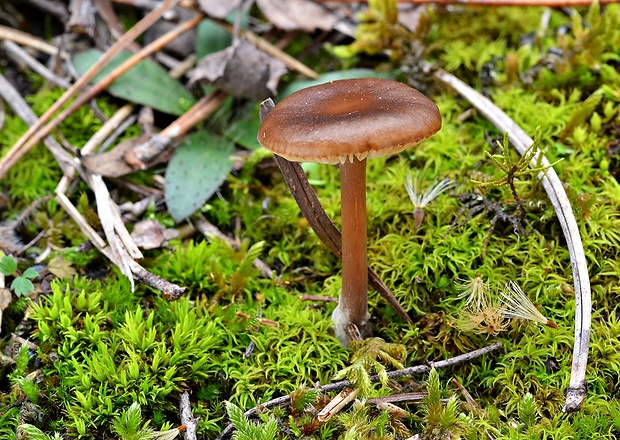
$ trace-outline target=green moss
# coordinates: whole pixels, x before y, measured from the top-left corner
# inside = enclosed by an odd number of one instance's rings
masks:
[[[101,434],[103,429],[109,429],[112,420],[135,402],[140,403],[148,416],[176,420],[177,394],[188,387],[197,391],[196,416],[203,417],[199,430],[209,438],[217,434],[222,421],[224,400],[230,400],[247,407],[267,399],[275,392],[292,392],[304,382],[327,381],[336,370],[344,366],[347,354],[329,333],[329,321],[323,311],[311,309],[269,281],[253,281],[251,291],[243,290],[246,301],[224,308],[212,304],[206,297],[192,302],[187,296],[172,304],[156,297],[148,300],[153,303],[148,311],[141,307],[140,294],[131,294],[127,281],[113,281],[108,278],[105,286],[77,279],[72,289],[55,282],[52,286],[53,293],[32,311],[32,318],[37,324],[36,336],[40,342],[40,355],[47,373],[43,385],[44,403],[62,402],[50,416],[50,420],[62,420],[70,436]],[[192,277],[202,277],[197,268],[233,277],[236,269],[231,253],[223,244],[203,245],[190,246],[170,264],[172,270],[185,263],[181,271],[191,278],[183,278],[196,294],[207,293],[209,286],[191,282]],[[236,309],[256,317],[260,314],[276,323],[274,327],[264,325],[258,320],[235,315]],[[205,255],[224,265],[209,267]],[[251,342],[255,347],[247,359],[243,354]],[[262,301],[253,299],[261,293]]]
[[[454,13],[430,15],[429,53],[442,66],[485,88],[485,92],[532,136],[540,125],[541,147],[552,161],[564,159],[554,166],[569,192],[583,239],[592,286],[594,306],[587,398],[582,413],[566,416],[561,411],[570,375],[575,307],[570,260],[560,226],[537,179],[524,175],[516,190],[524,200],[526,233],[515,234],[513,224],[498,221],[483,252],[492,219],[490,213],[464,211],[457,228],[454,221],[463,207],[462,194],[477,194],[509,213],[515,199],[509,188],[481,187],[471,180],[490,181],[503,177],[484,152],[496,154],[495,141],[503,136],[464,102],[447,91],[435,97],[444,118],[443,131],[417,147],[392,158],[371,160],[368,165],[369,261],[415,321],[413,326],[406,325],[377,293],[370,292],[370,308],[377,337],[406,347],[405,365],[437,360],[501,340],[505,349],[442,372],[432,378],[435,396],[461,396],[448,380],[454,375],[480,406],[433,401],[442,417],[433,419],[414,404],[407,407],[412,416],[399,421],[384,411],[355,406],[330,423],[318,427],[305,403],[322,408],[333,395],[313,396],[300,407],[275,409],[262,417],[280,421],[280,438],[288,438],[284,430],[315,439],[408,437],[405,432],[427,432],[429,438],[460,432],[464,438],[524,439],[529,438],[615,438],[620,436],[620,407],[617,384],[620,375],[618,303],[620,299],[620,214],[620,163],[616,153],[620,95],[616,92],[619,7],[610,4],[603,13],[580,11],[587,24],[581,27],[553,10],[548,31],[522,46],[519,40],[538,29],[543,9],[459,9]],[[39,384],[28,379],[36,365],[22,352],[15,365],[6,366],[10,388],[2,389],[0,401],[10,409],[0,412],[0,432],[14,432],[20,416],[15,404],[22,397],[46,411],[38,426],[46,432],[60,430],[69,438],[111,436],[116,423],[138,402],[142,418],[159,430],[176,424],[179,392],[191,388],[194,416],[202,418],[198,429],[204,438],[215,438],[227,422],[225,400],[245,410],[270,398],[298,391],[301,384],[328,383],[354,361],[329,333],[332,304],[314,304],[298,300],[301,293],[337,296],[341,287],[340,264],[309,228],[266,152],[259,149],[202,210],[202,215],[242,243],[238,251],[219,241],[172,241],[172,249],[149,251],[144,263],[152,271],[189,289],[179,301],[169,304],[143,285],[131,293],[128,281],[112,270],[102,282],[79,276],[69,283],[53,282],[51,295],[41,295],[31,312],[43,379]],[[495,291],[515,280],[558,329],[516,321],[496,337],[459,331],[455,322],[463,306],[455,281],[480,274]],[[3,184],[18,208],[53,190],[60,176],[47,152],[37,149],[25,157]],[[426,205],[424,223],[417,229],[404,183],[408,172],[416,172],[424,186],[444,177],[456,181],[459,187]],[[34,217],[37,229],[48,228],[44,245],[75,246],[82,240],[75,227],[65,227],[63,213],[52,201]],[[340,224],[340,194],[336,166],[314,166],[311,177],[328,214]],[[70,142],[79,147],[101,124],[84,109],[62,128]],[[105,263],[102,259],[70,249],[64,254],[82,274]],[[0,143],[4,151],[25,131],[25,127],[9,114]],[[24,299],[5,310],[3,328],[14,328],[26,310]],[[58,92],[41,91],[30,100],[39,113],[58,96]],[[275,270],[274,280],[262,279],[250,263],[258,256]],[[547,64],[552,46],[566,49],[558,63]],[[403,390],[415,389],[421,376],[399,383]],[[376,387],[375,394],[402,391],[390,384]],[[556,27],[572,23],[568,36],[557,36]],[[82,195],[80,208],[87,216],[92,204]],[[170,226],[173,222],[162,213],[149,212]],[[150,173],[141,173],[136,181],[149,181]]]

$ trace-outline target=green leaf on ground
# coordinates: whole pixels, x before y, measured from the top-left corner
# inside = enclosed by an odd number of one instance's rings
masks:
[[[22,276],[29,279],[33,279],[39,276],[38,272],[35,269],[31,268],[29,268],[25,270]]]
[[[0,272],[6,276],[12,275],[17,269],[17,263],[15,259],[10,256],[9,256],[4,255],[1,259],[0,257]]]
[[[22,276],[15,278],[11,284],[11,290],[18,296],[23,296],[28,294],[34,290],[34,286],[32,282],[28,279]]]
[[[198,60],[209,54],[225,49],[230,46],[232,39],[231,34],[221,26],[209,19],[205,19],[198,25],[196,43],[196,56]]]
[[[175,151],[168,165],[166,172],[165,197],[169,212],[176,221],[183,220],[195,212],[211,197],[224,181],[227,175],[231,171],[233,163],[230,157],[234,152],[234,147],[229,140],[205,131],[199,131],[188,136],[184,142]]]
[[[174,115],[181,115],[196,101],[183,87],[180,83],[168,76],[166,70],[156,63],[150,60],[143,60],[109,86],[107,89],[110,94],[121,99],[151,107],[162,112]],[[78,54],[72,60],[77,72],[82,75],[101,57],[102,52],[93,48]],[[128,52],[121,52],[108,63],[94,79],[95,83],[100,81],[114,69],[130,58],[132,54]]]
[[[261,147],[261,146],[257,139],[257,134],[261,125],[258,110],[258,106],[252,105],[246,107],[240,111],[238,118],[224,131],[224,136],[240,146],[250,150],[255,150]]]

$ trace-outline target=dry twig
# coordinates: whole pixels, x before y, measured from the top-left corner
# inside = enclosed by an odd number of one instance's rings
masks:
[[[189,397],[189,393],[186,391],[181,394],[180,401],[180,409],[181,421],[185,428],[185,440],[196,440],[197,436],[196,432],[198,423],[200,419],[198,418],[194,418],[191,411],[191,406]]]
[[[61,78],[52,72],[17,44],[10,40],[4,40],[2,43],[3,48],[8,52],[6,53],[19,64],[24,64],[51,83],[65,89],[69,88],[70,84],[68,80]]]
[[[391,379],[408,376],[419,373],[428,372],[433,368],[438,369],[447,367],[470,361],[483,355],[499,349],[503,346],[501,342],[497,342],[486,347],[445,360],[436,362],[429,362],[428,365],[420,365],[398,370],[388,372],[387,375]],[[290,402],[290,395],[276,398],[252,408],[244,413],[245,417],[252,417],[261,409],[287,404]],[[347,380],[337,382],[317,387],[323,392],[336,391],[353,385]],[[233,432],[234,426],[230,423],[217,438],[216,440],[224,440]],[[374,375],[369,378],[374,382],[379,380],[378,375]]]
[[[538,175],[553,205],[567,243],[571,261],[576,301],[575,320],[575,336],[571,376],[564,411],[571,412],[579,410],[586,396],[586,383],[585,378],[589,346],[591,323],[591,291],[586,259],[577,223],[565,190],[557,174],[552,167]],[[438,81],[451,87],[472,104],[484,116],[503,133],[508,133],[508,138],[518,152],[522,154],[532,145],[533,141],[510,117],[485,97],[454,76],[442,70],[436,70],[435,77]],[[534,165],[540,164],[544,167],[550,166],[550,161],[540,152],[531,162]]]
[[[46,42],[23,31],[0,25],[0,40],[9,40],[24,46],[32,47],[34,49],[48,55],[60,55],[61,58],[69,60],[70,56],[67,52],[61,51],[56,47]]]
[[[60,124],[63,120],[60,116],[44,127],[47,122],[67,101],[86,86],[105,65],[117,54],[155,22],[169,9],[176,5],[179,0],[166,0],[160,6],[147,15],[106,51],[102,57],[62,95],[27,131],[0,161],[0,179],[4,177],[9,169],[31,148]],[[94,95],[83,101],[88,102]],[[65,117],[70,114],[65,111]]]

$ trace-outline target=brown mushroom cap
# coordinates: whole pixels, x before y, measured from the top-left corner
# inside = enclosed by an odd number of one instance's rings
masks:
[[[276,105],[265,117],[258,134],[258,140],[265,148],[291,161],[329,163],[342,163],[355,157],[359,160],[395,154],[435,134],[441,127],[441,118],[437,106],[428,98],[413,88],[395,81],[375,78],[362,78],[336,81],[306,88],[292,94]]]

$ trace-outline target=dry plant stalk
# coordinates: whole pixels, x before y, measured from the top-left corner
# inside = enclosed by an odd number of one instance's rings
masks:
[[[50,82],[62,88],[67,89],[70,87],[70,81],[60,77],[52,72],[20,46],[16,43],[10,40],[4,40],[2,43],[3,48],[7,51],[7,53],[11,58],[15,59],[17,63],[23,63],[35,72]]]
[[[345,388],[326,405],[317,415],[317,419],[322,422],[325,422],[329,420],[340,411],[343,407],[356,398],[359,393],[359,389]]]
[[[586,397],[586,383],[585,378],[589,347],[591,324],[591,289],[584,250],[577,223],[571,205],[561,181],[554,169],[551,167],[538,175],[548,196],[551,201],[560,224],[568,247],[574,280],[574,287],[576,300],[575,321],[575,336],[570,383],[567,393],[564,411],[569,412],[579,411]],[[517,151],[522,154],[532,145],[533,141],[510,117],[488,99],[454,76],[440,69],[435,72],[435,78],[440,82],[451,87],[468,101],[485,117],[503,133],[508,133],[508,138]],[[534,165],[539,164],[545,167],[550,166],[550,162],[540,151],[537,156],[530,162]]]
[[[430,362],[424,365],[419,365],[389,372],[387,374],[390,379],[400,377],[410,376],[414,374],[428,372],[433,368],[438,369],[447,367],[470,361],[483,355],[499,349],[503,347],[502,342],[497,342],[480,349],[437,362]],[[254,407],[244,413],[244,417],[252,417],[265,408],[288,404],[290,401],[290,395],[278,397]],[[341,390],[347,387],[351,387],[351,383],[347,380],[341,381],[317,387],[324,392]],[[230,423],[215,440],[223,440],[228,438],[235,428]],[[370,377],[370,381],[379,381],[378,375],[374,375]]]
[[[31,35],[25,32],[5,26],[0,25],[0,40],[5,40],[12,41],[23,46],[27,46],[51,56],[58,55],[64,59],[70,59],[70,53],[63,51],[59,52],[59,48],[50,44],[45,41]]]

